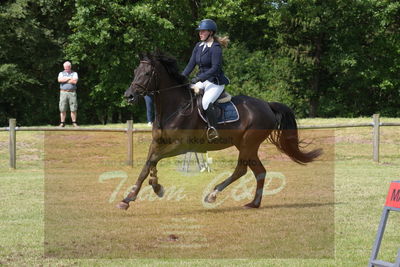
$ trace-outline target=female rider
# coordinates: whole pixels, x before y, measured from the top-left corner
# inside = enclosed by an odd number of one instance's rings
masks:
[[[197,64],[199,68],[199,71],[195,77],[191,80],[192,86],[195,90],[204,89],[204,94],[202,100],[202,106],[208,119],[208,126],[207,135],[210,141],[218,137],[218,133],[216,129],[217,120],[213,104],[218,98],[223,91],[225,85],[229,84],[229,79],[224,74],[222,67],[223,58],[222,57],[222,47],[226,47],[229,41],[227,37],[222,38],[215,35],[217,31],[217,25],[212,19],[205,19],[201,21],[196,29],[199,33],[200,42],[195,45],[190,60],[182,74],[188,77]]]

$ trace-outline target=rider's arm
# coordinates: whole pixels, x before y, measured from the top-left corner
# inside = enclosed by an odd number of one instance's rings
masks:
[[[184,76],[188,77],[193,70],[196,64],[196,62],[195,60],[198,47],[199,43],[198,42],[195,46],[195,48],[193,49],[191,57],[187,65],[182,73]]]

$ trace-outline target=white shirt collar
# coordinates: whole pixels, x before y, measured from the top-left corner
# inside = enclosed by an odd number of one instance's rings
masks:
[[[206,44],[207,47],[211,47],[214,41],[212,38],[210,41],[206,42],[200,42],[202,43],[198,46],[202,46]]]

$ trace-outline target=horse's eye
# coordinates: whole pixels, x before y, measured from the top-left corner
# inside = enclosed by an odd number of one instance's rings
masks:
[[[146,72],[145,75],[148,76],[150,75],[150,72]]]

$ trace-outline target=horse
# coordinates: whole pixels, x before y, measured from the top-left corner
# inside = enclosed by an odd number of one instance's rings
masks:
[[[322,149],[315,149],[307,152],[301,147],[295,115],[291,109],[284,104],[276,102],[268,102],[245,95],[235,96],[231,100],[235,105],[240,115],[240,120],[234,122],[218,125],[219,138],[211,141],[206,138],[207,124],[199,115],[198,110],[199,105],[186,77],[182,76],[178,70],[177,63],[174,58],[164,55],[155,55],[149,54],[140,56],[140,62],[134,73],[134,79],[124,95],[129,103],[135,103],[139,96],[148,95],[154,95],[155,111],[155,119],[152,130],[152,142],[149,148],[147,159],[134,186],[125,198],[116,207],[127,211],[130,202],[135,200],[145,179],[150,175],[149,182],[155,192],[159,197],[163,197],[164,187],[158,183],[157,170],[157,164],[161,159],[175,156],[189,152],[202,152],[219,150],[234,146],[238,149],[239,153],[236,166],[232,175],[222,182],[215,186],[214,190],[205,197],[204,201],[208,203],[215,202],[218,194],[228,186],[247,173],[249,167],[256,178],[256,189],[254,199],[243,207],[248,208],[259,208],[262,199],[266,170],[258,156],[259,145],[267,139],[296,163],[305,164],[313,161],[322,154]]]

